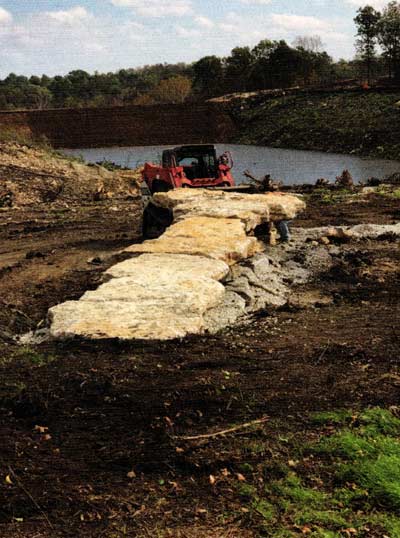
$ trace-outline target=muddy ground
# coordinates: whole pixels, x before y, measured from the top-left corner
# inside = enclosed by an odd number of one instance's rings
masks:
[[[113,262],[112,254],[125,245],[140,240],[139,230],[132,225],[132,216],[138,217],[139,207],[128,200],[115,209],[112,203],[104,202],[62,212],[43,206],[19,210],[3,209],[0,218],[0,536],[16,538],[67,537],[241,537],[269,536],[257,517],[246,509],[235,483],[260,481],[257,464],[291,459],[283,439],[308,439],[318,434],[308,418],[313,411],[343,408],[359,409],[368,405],[399,406],[399,348],[400,248],[393,238],[344,244],[333,268],[301,291],[322,290],[332,298],[332,304],[310,309],[283,309],[258,313],[249,323],[216,336],[191,338],[169,343],[48,343],[19,347],[12,338],[35,327],[45,318],[48,307],[80,295],[87,289],[97,285],[101,272]],[[350,204],[321,203],[320,199],[309,200],[308,211],[297,220],[300,227],[330,224],[393,223],[399,219],[399,198],[371,195]],[[267,416],[268,422],[227,435],[189,441],[181,437],[215,432]],[[379,529],[363,536],[384,537]],[[254,442],[262,443],[263,450],[253,450]]]

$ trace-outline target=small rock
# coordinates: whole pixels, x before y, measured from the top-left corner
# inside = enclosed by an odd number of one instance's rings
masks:
[[[98,256],[96,257],[92,257],[87,260],[87,262],[88,264],[99,265],[103,263],[103,259]]]
[[[26,253],[25,258],[29,260],[29,259],[40,258],[44,258],[45,256],[42,252],[38,251],[30,251]]]

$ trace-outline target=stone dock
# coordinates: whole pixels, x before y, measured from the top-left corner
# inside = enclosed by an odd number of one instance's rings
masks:
[[[51,336],[57,338],[81,337],[89,339],[166,340],[217,330],[232,323],[245,314],[250,302],[239,288],[244,271],[253,282],[258,280],[264,304],[268,296],[272,303],[280,304],[282,291],[274,273],[274,268],[262,255],[267,245],[254,236],[254,228],[263,223],[292,219],[306,206],[300,197],[281,193],[245,194],[199,189],[179,189],[164,193],[157,193],[153,199],[157,205],[173,209],[174,222],[161,237],[128,247],[124,252],[128,259],[110,268],[104,275],[104,283],[94,291],[88,291],[77,301],[69,301],[51,308],[49,314]],[[238,267],[245,262],[248,267]]]

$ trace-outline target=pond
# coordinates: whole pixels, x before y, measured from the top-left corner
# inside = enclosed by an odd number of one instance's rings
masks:
[[[400,161],[364,158],[348,155],[310,151],[305,151],[254,146],[225,144],[216,144],[218,156],[227,150],[232,152],[234,163],[233,174],[237,184],[246,181],[242,171],[249,170],[255,177],[262,177],[268,173],[275,179],[280,179],[287,185],[293,185],[307,183],[313,183],[320,178],[325,178],[332,181],[345,169],[349,170],[355,181],[365,180],[371,177],[383,178],[394,173],[400,173]],[[106,160],[130,168],[136,168],[147,162],[159,162],[163,150],[174,146],[143,146],[139,147],[118,147],[63,150],[66,154],[82,157],[85,161],[94,163]]]

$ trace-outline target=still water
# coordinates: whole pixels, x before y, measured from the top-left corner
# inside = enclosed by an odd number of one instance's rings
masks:
[[[287,185],[313,183],[319,178],[325,178],[332,181],[345,169],[349,170],[356,182],[372,177],[382,178],[393,173],[400,173],[400,161],[394,161],[378,159],[370,159],[338,154],[273,148],[243,145],[223,145],[217,144],[217,155],[221,154],[227,150],[231,151],[234,162],[233,174],[237,184],[247,180],[243,175],[243,170],[249,170],[255,177],[261,177],[268,173],[275,179],[280,179]],[[136,168],[147,162],[159,162],[163,150],[172,146],[142,146],[138,147],[118,147],[64,150],[68,155],[81,156],[85,161],[93,163],[105,160],[130,168]]]

